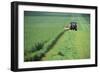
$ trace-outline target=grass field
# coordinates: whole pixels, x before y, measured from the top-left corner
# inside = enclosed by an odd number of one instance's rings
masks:
[[[90,15],[88,14],[83,14],[67,13],[45,12],[35,12],[25,11],[24,14],[24,61],[37,61],[44,60],[42,61],[49,60],[63,60],[80,59],[86,59],[90,58]],[[78,23],[78,30],[76,31],[71,30],[65,31],[64,30],[64,26],[69,24],[69,23],[73,21],[74,21]],[[63,30],[64,32],[56,41],[56,39]]]

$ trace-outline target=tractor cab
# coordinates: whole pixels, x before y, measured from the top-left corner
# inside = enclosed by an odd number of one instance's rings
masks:
[[[77,31],[77,22],[70,22],[70,30],[74,30]]]

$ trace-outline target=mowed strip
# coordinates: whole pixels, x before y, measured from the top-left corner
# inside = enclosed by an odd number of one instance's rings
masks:
[[[58,41],[52,49],[51,47],[51,50],[45,55],[46,56],[41,59],[43,60],[63,60],[67,59],[65,60],[76,59],[85,59],[90,58],[90,41],[89,43],[90,39],[90,34],[88,33],[90,33],[88,29],[89,29],[88,24],[85,24],[83,25],[84,22],[87,22],[81,17],[82,16],[78,17],[79,28],[81,28],[81,29],[77,31],[73,31],[69,30],[71,31],[66,31],[64,35],[62,35],[62,36]]]

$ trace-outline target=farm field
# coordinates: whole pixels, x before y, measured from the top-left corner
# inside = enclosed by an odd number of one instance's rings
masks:
[[[83,14],[67,13],[45,12],[35,12],[25,11],[24,14],[24,61],[38,61],[55,60],[63,60],[80,59],[86,59],[90,58],[90,18],[89,20],[90,16],[89,14]],[[70,21],[71,22],[73,21],[77,22],[78,30],[76,31],[70,30],[64,31],[64,27],[65,25],[69,25]]]

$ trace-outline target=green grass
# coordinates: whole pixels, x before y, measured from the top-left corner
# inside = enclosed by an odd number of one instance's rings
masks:
[[[74,32],[76,31],[67,31],[58,41],[55,45],[46,55],[43,59],[44,60],[53,60],[60,59],[58,60],[67,59],[85,59],[90,57],[89,48],[90,50],[89,41],[89,36],[86,35],[89,33],[86,33],[79,31]],[[60,52],[64,54],[64,56],[60,56],[58,53]],[[87,38],[83,40],[82,41],[83,38]]]
[[[41,60],[62,60],[79,59],[86,59],[90,58],[90,26],[89,15],[81,14],[70,14],[66,13],[66,15],[61,13],[58,13],[58,15],[54,15],[56,14],[50,16],[48,12],[44,12],[46,13],[46,15],[42,14],[38,15],[34,15],[30,16],[31,15],[25,15],[24,20],[25,25],[24,28],[24,40],[25,38],[24,45],[24,61],[33,61],[35,57],[36,56],[40,57],[43,53],[45,53],[45,57],[44,55]],[[76,21],[78,24],[78,31],[73,31],[71,30],[67,31],[59,38],[54,46],[52,46],[48,52],[45,51],[49,50],[47,48],[57,36],[58,34],[64,30],[64,26],[70,23],[72,21]],[[42,43],[40,44],[35,44],[37,43]],[[58,54],[61,53],[62,55]]]

